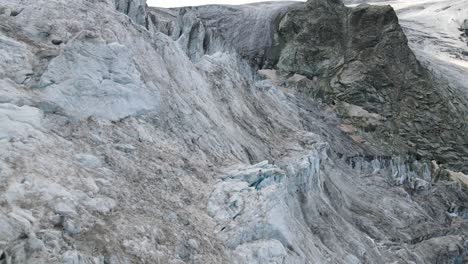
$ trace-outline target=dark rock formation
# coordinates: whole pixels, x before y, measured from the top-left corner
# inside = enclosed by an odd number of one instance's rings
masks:
[[[468,104],[446,85],[436,83],[429,72],[421,66],[408,46],[406,38],[398,23],[398,19],[391,6],[377,6],[361,5],[355,8],[345,8],[340,1],[328,0],[311,0],[302,6],[293,8],[280,20],[279,31],[281,50],[277,66],[282,71],[301,74],[311,78],[319,78],[321,93],[329,100],[336,100],[360,106],[369,112],[381,115],[386,122],[376,130],[381,136],[400,150],[408,146],[408,151],[419,156],[430,159],[434,158],[440,161],[451,164],[458,169],[468,170],[468,136],[466,132]]]

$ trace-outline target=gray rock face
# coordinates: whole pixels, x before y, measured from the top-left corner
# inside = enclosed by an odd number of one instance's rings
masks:
[[[0,0],[0,264],[47,263],[169,263],[260,263],[464,263],[468,254],[468,195],[466,188],[468,176],[447,164],[458,164],[465,156],[456,154],[443,164],[408,155],[404,140],[395,141],[393,146],[379,136],[394,124],[420,138],[432,142],[427,133],[414,133],[418,116],[427,115],[426,120],[449,114],[457,121],[457,112],[444,112],[447,107],[462,108],[457,99],[448,99],[445,88],[437,86],[411,54],[391,9],[362,6],[351,10],[334,1],[311,1],[307,3],[276,2],[242,6],[211,6],[177,9],[146,9],[143,1],[118,1]],[[447,147],[465,139],[462,132],[455,141],[451,135],[441,134],[445,141],[433,149],[443,149],[445,158],[453,152]],[[394,92],[396,86],[404,96],[423,95],[414,100],[414,109]],[[399,113],[399,106],[401,123],[385,112]],[[330,104],[322,98],[334,98],[337,104]],[[448,106],[437,104],[435,94]],[[392,58],[399,51],[409,56]],[[439,157],[429,149],[427,157]],[[403,114],[416,115],[404,120]]]
[[[393,144],[399,145],[399,151],[404,146],[409,146],[408,151],[422,157],[433,158],[452,165],[467,172],[466,162],[468,155],[466,129],[468,104],[466,98],[457,96],[457,91],[446,85],[436,84],[429,72],[420,65],[413,53],[408,47],[406,38],[398,23],[398,18],[391,7],[362,5],[351,9],[345,7],[338,1],[311,0],[301,7],[294,8],[286,14],[279,24],[280,42],[283,46],[278,62],[278,68],[286,72],[298,73],[306,76],[310,79],[317,78],[321,84],[318,89],[324,97],[360,106],[370,112],[381,115],[385,120],[382,126],[376,128],[379,134]]]

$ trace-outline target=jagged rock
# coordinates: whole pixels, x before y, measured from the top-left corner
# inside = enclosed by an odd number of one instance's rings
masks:
[[[393,9],[389,6],[377,6],[363,5],[353,8],[346,8],[339,1],[325,0],[310,0],[301,7],[293,8],[281,20],[279,24],[280,42],[282,47],[277,66],[283,71],[302,74],[310,78],[318,78],[326,98],[331,98],[362,107],[371,113],[380,115],[386,120],[378,130],[390,133],[393,144],[414,145],[415,149],[407,150],[427,158],[434,158],[452,165],[461,170],[467,170],[464,161],[468,154],[466,147],[468,139],[462,131],[466,130],[466,111],[468,104],[465,98],[457,97],[454,90],[447,86],[435,84],[428,71],[421,66],[407,44],[407,39],[398,23],[398,19]],[[447,147],[451,151],[443,151],[441,145]]]

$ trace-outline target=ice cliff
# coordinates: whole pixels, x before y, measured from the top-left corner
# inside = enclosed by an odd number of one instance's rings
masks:
[[[148,7],[143,0],[0,0],[0,263],[64,263],[68,264],[103,263],[240,263],[464,263],[468,257],[468,178],[467,97],[453,85],[454,79],[441,78],[421,64],[411,48],[393,8],[365,5],[349,8],[337,0],[310,0],[306,3],[270,2],[239,6],[211,6],[165,9]]]

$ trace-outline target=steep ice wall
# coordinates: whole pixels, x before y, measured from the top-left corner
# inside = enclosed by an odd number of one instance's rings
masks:
[[[182,48],[186,50],[192,59],[206,53],[210,54],[220,51],[234,49],[243,57],[260,67],[273,66],[274,55],[271,47],[275,45],[275,35],[279,18],[292,6],[299,5],[295,2],[278,1],[237,6],[210,5],[206,6],[169,9],[151,8],[149,12],[154,18],[154,23],[159,30],[167,34],[179,43]]]
[[[467,254],[467,192],[461,183],[449,181],[450,173],[445,167],[408,157],[392,157],[377,139],[339,118],[341,106],[324,104],[307,95],[307,91],[316,86],[314,80],[298,74],[284,74],[274,70],[256,71],[273,63],[266,63],[269,45],[282,44],[274,35],[278,18],[297,3],[270,3],[237,7],[212,7],[147,11],[142,1],[82,0],[73,1],[55,0],[0,0],[0,263],[295,263],[376,263],[385,262],[420,263],[464,261]],[[370,124],[380,120],[361,107],[346,105]]]
[[[146,0],[115,0],[115,6],[117,10],[123,13],[128,15],[133,21],[141,25],[145,25],[146,23]]]

